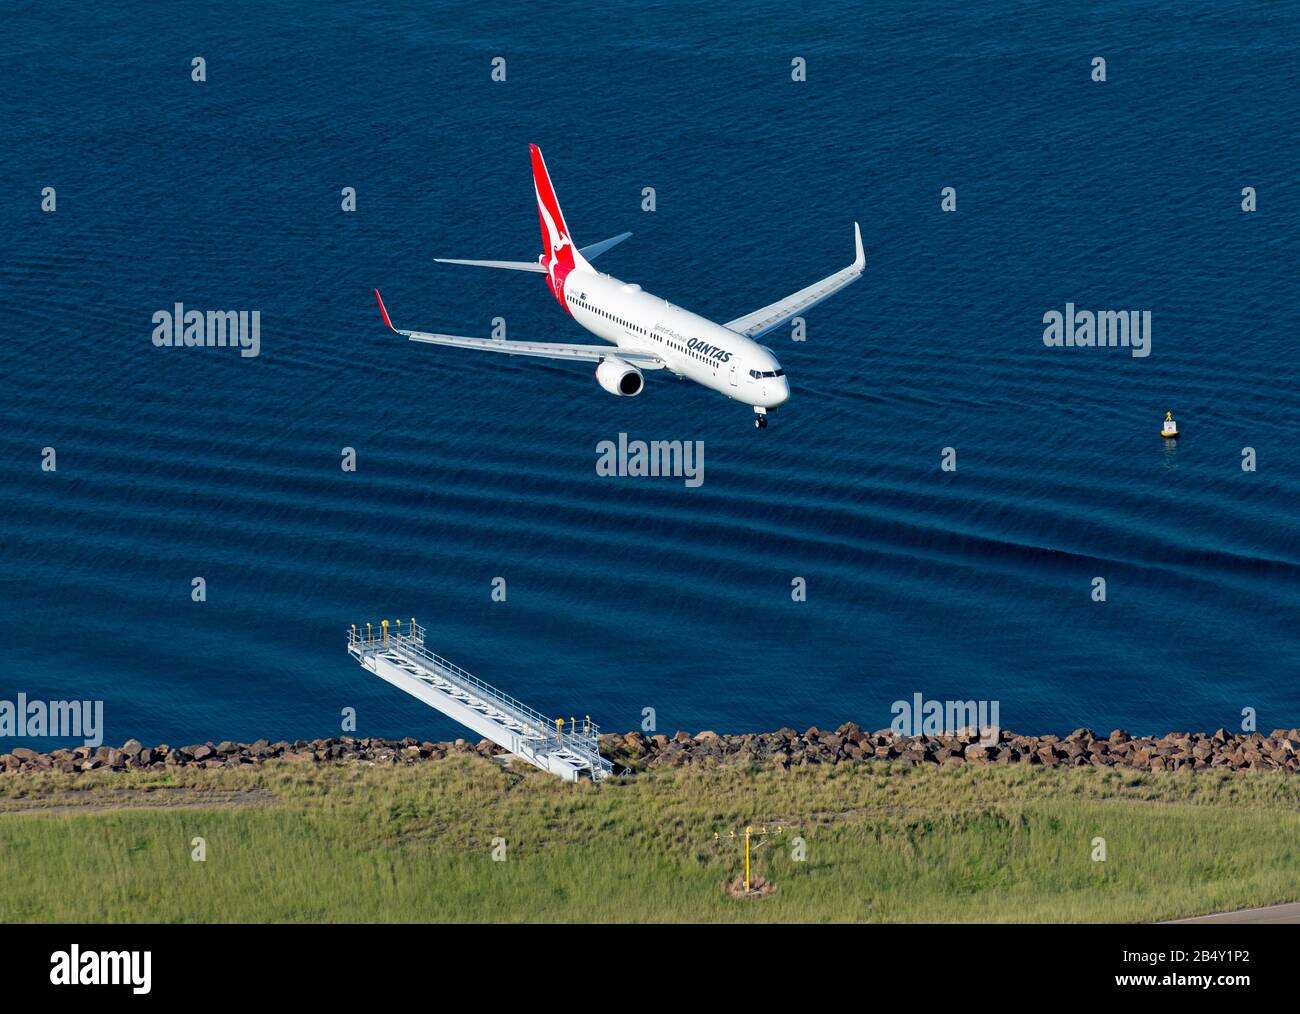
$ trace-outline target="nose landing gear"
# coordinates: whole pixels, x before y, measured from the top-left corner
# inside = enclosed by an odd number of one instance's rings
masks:
[[[755,427],[760,429],[767,428],[768,423],[767,419],[766,408],[755,407]]]

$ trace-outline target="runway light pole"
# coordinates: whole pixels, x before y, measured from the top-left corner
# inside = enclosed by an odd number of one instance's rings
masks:
[[[772,828],[764,827],[756,828],[749,824],[741,834],[734,831],[723,834],[715,832],[714,841],[733,840],[743,837],[744,845],[744,894],[749,895],[751,888],[751,838],[758,836],[763,836],[782,833],[783,828],[779,825]],[[761,842],[752,847],[756,849],[765,843]]]

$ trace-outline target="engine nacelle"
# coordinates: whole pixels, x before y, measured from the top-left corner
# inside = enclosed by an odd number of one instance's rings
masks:
[[[643,390],[644,380],[641,371],[625,361],[613,357],[601,360],[595,372],[596,379],[604,390],[617,396],[636,396]]]

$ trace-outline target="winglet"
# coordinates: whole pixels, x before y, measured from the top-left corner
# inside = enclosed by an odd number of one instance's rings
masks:
[[[853,265],[856,270],[862,271],[865,265],[865,257],[862,242],[859,224],[855,220],[855,243],[856,253],[855,260]]]
[[[392,324],[377,287],[374,291],[377,298],[379,308],[384,321],[390,330],[398,331]]]

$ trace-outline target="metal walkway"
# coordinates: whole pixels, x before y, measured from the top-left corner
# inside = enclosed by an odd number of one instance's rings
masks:
[[[612,773],[612,765],[599,754],[599,729],[586,718],[580,723],[571,718],[566,729],[562,719],[550,719],[425,648],[425,630],[412,620],[404,632],[400,620],[392,630],[385,619],[376,630],[369,623],[363,632],[354,625],[349,632],[348,651],[364,668],[524,760],[573,782],[585,775],[597,782]]]

